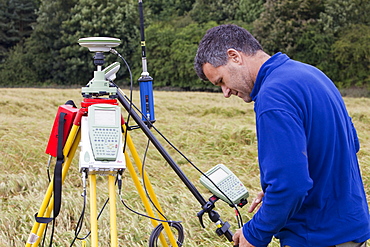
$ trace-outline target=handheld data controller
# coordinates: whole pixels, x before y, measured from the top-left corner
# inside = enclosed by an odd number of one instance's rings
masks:
[[[235,174],[230,171],[226,166],[222,164],[218,164],[205,173],[206,176],[202,175],[199,181],[216,196],[230,205],[230,206],[239,205],[239,204],[244,206],[249,195],[248,191],[241,181],[237,178]],[[210,181],[212,179],[213,183]]]
[[[119,106],[108,104],[95,104],[88,107],[88,111],[89,113],[87,117],[82,117],[81,124],[82,131],[81,136],[80,170],[87,167],[91,173],[112,173],[120,169],[125,169],[125,162],[123,154],[121,123],[121,112]]]

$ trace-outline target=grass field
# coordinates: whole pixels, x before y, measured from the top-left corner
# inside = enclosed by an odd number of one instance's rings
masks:
[[[80,95],[80,89],[3,89],[0,99],[0,184],[0,246],[24,246],[33,225],[34,217],[40,206],[48,185],[47,170],[47,156],[45,150],[58,106],[71,99],[78,105],[82,99]],[[225,164],[238,176],[249,189],[252,199],[260,189],[259,184],[253,104],[246,104],[235,96],[225,100],[221,93],[177,92],[155,91],[156,121],[155,126],[165,136],[201,170],[205,171],[219,163]],[[200,226],[197,216],[201,206],[151,144],[145,160],[145,169],[168,219],[181,221],[185,229],[185,246],[231,246],[224,237],[219,237],[214,233],[216,226],[205,216],[205,230]],[[61,212],[55,223],[54,246],[69,246],[74,236],[74,230],[83,206],[81,176],[78,170],[78,161],[77,156],[72,164],[63,188],[63,199]],[[344,98],[355,125],[361,142],[361,150],[358,154],[361,166],[366,192],[370,195],[370,129],[369,98]],[[132,213],[118,202],[117,207],[118,234],[121,246],[146,246],[151,232],[153,228],[149,220]],[[159,135],[155,134],[159,140],[184,172],[206,199],[211,195],[198,182],[200,175],[191,165],[168,145]],[[123,177],[123,198],[130,207],[140,212],[145,211],[127,170]],[[105,208],[99,221],[99,246],[109,246],[109,208]],[[216,208],[223,220],[229,222],[233,232],[237,227],[237,223],[232,209],[223,202],[218,202]],[[139,154],[143,160],[148,139],[138,129],[130,132]],[[98,208],[100,208],[108,197],[107,178],[98,176]],[[89,214],[88,209],[85,218],[86,225],[82,231],[81,236],[89,231]],[[253,214],[247,214],[246,207],[241,209],[244,222],[251,218]],[[133,94],[135,104],[139,105],[139,94],[135,90]],[[278,246],[278,241],[274,240],[269,246]],[[83,246],[79,241],[73,246]],[[50,236],[51,228],[49,228],[47,236]]]

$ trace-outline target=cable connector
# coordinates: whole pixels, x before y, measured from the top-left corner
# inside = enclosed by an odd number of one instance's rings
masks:
[[[82,180],[83,192],[81,196],[85,197],[86,195],[86,180],[88,175],[87,170],[88,169],[84,169],[82,170],[82,174],[81,176]]]
[[[121,195],[122,183],[122,170],[120,170],[119,172],[118,170],[117,182],[119,193],[119,195]]]
[[[112,48],[108,51],[111,53],[117,55],[119,55],[119,53],[114,49]]]

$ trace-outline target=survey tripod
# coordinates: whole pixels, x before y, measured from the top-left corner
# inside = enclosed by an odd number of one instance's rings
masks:
[[[130,128],[121,116],[121,108],[124,108],[142,131],[201,205],[201,210],[197,215],[202,226],[204,227],[202,218],[204,214],[208,214],[211,221],[215,223],[217,227],[216,232],[219,236],[224,235],[232,243],[232,233],[229,229],[230,225],[226,222],[222,221],[219,214],[213,210],[215,201],[214,196],[207,201],[203,197],[156,138],[151,130],[152,122],[136,112],[132,102],[109,78],[114,76],[119,67],[116,62],[102,71],[104,57],[103,52],[118,53],[111,48],[119,45],[119,40],[111,38],[89,38],[81,41],[80,45],[88,47],[90,51],[95,51],[94,62],[98,69],[94,73],[94,78],[82,90],[83,99],[80,109],[76,108],[73,103],[69,102],[59,107],[46,152],[57,158],[54,177],[50,182],[39,210],[35,217],[35,221],[25,246],[38,246],[48,223],[55,220],[59,213],[61,200],[61,185],[65,180],[73,159],[79,146],[81,146],[79,166],[84,183],[89,180],[90,208],[90,225],[91,229],[90,242],[93,247],[98,246],[98,220],[96,200],[96,176],[103,175],[108,176],[109,205],[110,221],[110,234],[111,246],[118,246],[116,214],[116,197],[115,186],[117,180],[120,184],[122,173],[127,169],[131,177],[154,227],[158,226],[157,218],[161,220],[167,238],[161,233],[159,237],[162,246],[179,246],[183,244],[176,239],[171,229],[171,223],[167,222],[163,215],[163,211],[155,194],[149,179],[146,173],[141,174],[151,201],[148,198],[133,164],[135,164],[140,174],[143,166],[129,133]],[[109,125],[111,120],[115,123],[109,133],[103,132],[104,139],[108,135],[113,135],[119,143],[113,143],[117,151],[114,155],[110,152],[99,154],[99,147],[93,147],[89,144],[85,150],[83,144],[97,129],[91,121],[96,121],[98,125]],[[156,217],[152,204],[158,212]],[[124,138],[125,144],[119,141]],[[121,128],[114,128],[117,124]],[[130,159],[129,151],[133,160]]]

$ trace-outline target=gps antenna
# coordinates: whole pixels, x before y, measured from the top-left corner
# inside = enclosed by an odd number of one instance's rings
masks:
[[[143,5],[142,0],[139,0],[139,5],[140,25],[141,37],[142,59],[142,68],[143,70],[141,76],[138,80],[139,82],[140,92],[141,110],[143,114],[142,119],[147,125],[149,120],[151,123],[155,123],[154,105],[153,92],[153,78],[149,76],[147,69],[146,50],[145,41],[144,28],[144,24]]]

